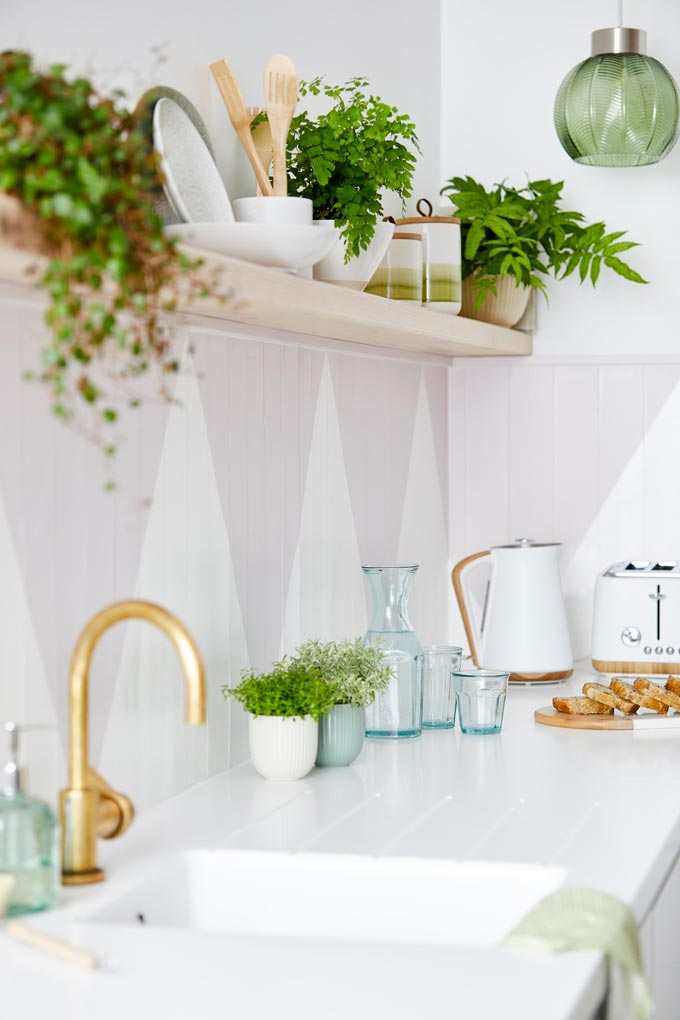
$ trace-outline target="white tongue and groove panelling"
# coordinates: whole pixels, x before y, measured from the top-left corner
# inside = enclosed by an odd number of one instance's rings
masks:
[[[21,381],[22,370],[38,365],[44,330],[40,306],[7,293],[0,295],[0,337],[5,359],[0,381],[0,597],[3,634],[0,656],[0,717],[50,726],[44,733],[31,733],[25,745],[34,789],[51,800],[64,779],[69,658],[81,628],[102,606],[130,596],[158,600],[181,618],[195,636],[207,666],[208,726],[192,730],[184,724],[181,673],[168,639],[144,623],[121,624],[104,637],[93,658],[90,698],[91,760],[111,782],[128,791],[140,809],[247,758],[246,722],[239,707],[223,703],[220,686],[237,682],[243,666],[262,670],[305,637],[345,637],[365,631],[369,609],[361,562],[396,562],[400,555],[423,563],[413,588],[412,613],[425,641],[447,640],[448,544],[447,360],[412,356],[282,334],[268,336],[247,327],[185,327],[176,338],[185,352],[183,370],[175,382],[176,406],[153,404],[126,415],[115,470],[118,490],[106,494],[100,455],[53,419],[42,387]]]
[[[680,359],[658,357],[625,361],[614,359],[498,359],[491,363],[459,358],[450,371],[450,542],[454,562],[469,554],[520,537],[563,542],[561,567],[575,657],[589,655],[593,589],[597,572],[622,559],[680,559],[680,533],[677,508],[680,503]],[[462,624],[456,620],[455,635],[463,638]]]

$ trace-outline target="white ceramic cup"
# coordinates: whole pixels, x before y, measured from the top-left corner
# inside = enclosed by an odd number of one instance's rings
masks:
[[[312,223],[313,217],[313,208],[311,199],[292,196],[251,196],[233,200],[232,205],[235,218],[237,222],[308,225]]]

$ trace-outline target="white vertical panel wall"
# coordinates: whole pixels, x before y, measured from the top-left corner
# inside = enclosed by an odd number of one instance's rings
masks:
[[[576,657],[589,654],[593,587],[598,571],[625,557],[680,559],[680,470],[678,463],[680,428],[680,359],[640,358],[629,364],[613,359],[570,359],[567,363],[544,359],[501,359],[493,364],[460,358],[450,370],[450,466],[451,488],[450,540],[453,561],[476,551],[522,536],[563,543],[562,572]],[[463,637],[460,621],[456,622],[456,637]]]

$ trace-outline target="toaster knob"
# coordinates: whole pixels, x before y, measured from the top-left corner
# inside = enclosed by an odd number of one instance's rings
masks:
[[[634,646],[639,644],[641,640],[641,632],[637,627],[629,626],[624,629],[621,635],[621,639],[624,645],[629,646]]]
[[[652,652],[652,647],[650,646],[645,646],[644,649],[643,648],[645,654],[650,655]]]
[[[657,646],[654,651],[655,651],[655,654],[659,656],[663,655],[664,650],[662,646]]]

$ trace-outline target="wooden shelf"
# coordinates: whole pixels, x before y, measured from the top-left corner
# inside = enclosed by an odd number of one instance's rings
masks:
[[[233,291],[233,299],[224,304],[210,297],[182,310],[199,318],[232,321],[284,331],[412,352],[456,356],[529,355],[532,349],[531,334],[496,326],[457,316],[449,316],[422,308],[303,278],[231,258],[213,255],[185,246],[188,255],[204,258],[207,266],[220,268],[225,292]],[[41,261],[34,256],[2,246],[0,250],[0,282],[31,284],[26,275],[28,267]]]

